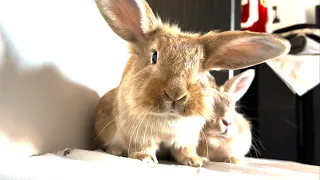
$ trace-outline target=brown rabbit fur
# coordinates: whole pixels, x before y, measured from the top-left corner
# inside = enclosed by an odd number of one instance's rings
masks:
[[[286,40],[266,34],[237,31],[233,32],[209,32],[205,34],[181,32],[178,27],[161,22],[160,18],[155,16],[146,1],[142,0],[95,0],[100,12],[112,30],[129,44],[129,50],[132,55],[129,59],[123,73],[119,86],[104,95],[101,99],[97,108],[95,128],[98,145],[107,147],[107,152],[116,155],[120,155],[124,152],[128,153],[128,157],[154,163],[158,162],[155,155],[160,143],[165,143],[176,160],[181,164],[195,166],[201,166],[208,160],[197,155],[196,150],[198,142],[198,135],[208,119],[214,116],[212,109],[214,102],[215,85],[208,70],[228,70],[248,67],[288,53],[290,46]]]
[[[197,151],[199,155],[207,157],[210,161],[226,162],[238,164],[243,162],[243,159],[250,149],[252,139],[250,122],[241,114],[236,111],[236,103],[246,92],[250,86],[254,78],[254,70],[250,69],[230,79],[222,86],[217,88],[220,93],[215,96],[214,112],[217,115],[209,121],[208,121],[203,129],[203,133],[200,137],[199,145]]]

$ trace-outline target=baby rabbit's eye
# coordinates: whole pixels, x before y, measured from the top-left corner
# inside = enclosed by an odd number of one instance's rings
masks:
[[[152,56],[152,64],[156,64],[157,63],[158,55],[157,56],[157,51],[154,51],[153,55]]]

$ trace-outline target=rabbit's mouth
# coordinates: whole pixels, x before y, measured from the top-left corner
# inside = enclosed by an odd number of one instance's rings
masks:
[[[167,111],[165,111],[158,113],[152,113],[153,115],[165,117],[179,118],[183,117],[181,114],[173,109]]]
[[[178,109],[183,109],[183,107],[178,108],[173,105],[169,105],[167,108],[163,109],[161,110],[163,110],[161,114],[165,116],[172,116],[179,117],[183,117],[186,116],[182,113],[185,111],[182,110],[182,112]]]
[[[162,114],[166,116],[168,115],[171,116],[188,116],[184,113],[186,112],[187,98],[183,98],[179,100],[175,101],[174,101],[163,94],[162,97],[160,104],[160,108],[159,109]]]

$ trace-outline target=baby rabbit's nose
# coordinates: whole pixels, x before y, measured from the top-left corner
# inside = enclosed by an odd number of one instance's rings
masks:
[[[222,121],[225,126],[228,126],[232,124],[233,123],[226,121],[228,120],[223,119]]]

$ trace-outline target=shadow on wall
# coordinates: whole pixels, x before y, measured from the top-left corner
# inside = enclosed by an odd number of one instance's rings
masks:
[[[51,152],[68,147],[75,148],[91,149],[92,145],[91,143],[92,139],[93,121],[95,117],[95,110],[99,95],[94,91],[84,86],[75,83],[62,76],[55,66],[49,64],[37,67],[29,68],[22,67],[20,60],[19,55],[15,54],[9,41],[3,37],[3,44],[1,44],[1,35],[0,37],[0,148],[0,160],[2,155],[6,157],[11,156],[28,156],[33,154]]]

